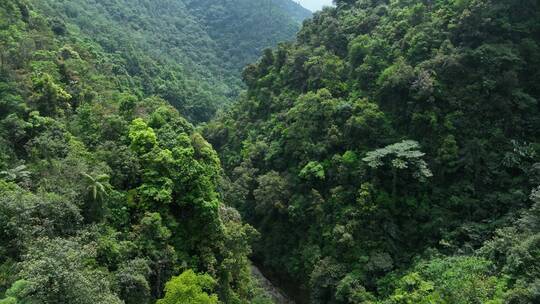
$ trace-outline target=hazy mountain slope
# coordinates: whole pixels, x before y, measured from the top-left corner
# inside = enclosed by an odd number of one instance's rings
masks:
[[[284,42],[292,39],[298,30],[302,21],[311,16],[310,12],[297,4],[289,0],[259,0],[255,1],[245,0],[229,0],[225,1],[207,0],[185,0],[188,7],[202,22],[208,30],[209,35],[217,43],[220,57],[223,61],[232,64],[232,68],[239,69],[256,60],[264,48],[275,46],[277,42]]]
[[[287,10],[283,10],[272,3],[269,8],[277,12],[271,16],[260,18],[267,15],[265,0],[246,1],[233,1],[224,6],[221,1],[198,1],[199,5],[204,4],[208,9],[204,12],[211,13],[216,6],[219,13],[212,15],[197,14],[190,0],[157,0],[153,1],[135,0],[77,0],[71,1],[49,0],[32,2],[39,10],[51,18],[56,20],[60,27],[66,24],[66,29],[99,43],[103,50],[115,58],[122,67],[114,70],[117,75],[127,74],[137,82],[130,84],[144,95],[156,94],[164,98],[176,107],[192,121],[207,121],[219,106],[231,101],[238,93],[241,87],[239,73],[244,64],[256,58],[264,47],[276,45],[279,41],[291,39],[299,27],[298,17],[289,16]],[[272,26],[267,26],[263,20],[272,20]]]
[[[272,0],[272,2],[283,10],[287,12],[288,15],[298,22],[303,22],[306,18],[311,17],[312,13],[311,11],[305,8],[298,3],[298,1],[294,0],[293,1],[287,0]]]

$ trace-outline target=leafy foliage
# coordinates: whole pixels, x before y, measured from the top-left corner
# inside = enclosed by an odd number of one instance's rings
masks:
[[[523,304],[540,302],[540,149],[539,118],[540,12],[538,0],[478,0],[340,0],[304,22],[295,42],[276,43],[290,38],[309,13],[289,0],[155,0],[4,0],[0,2],[0,287],[1,303],[266,303],[270,301],[251,278],[249,255],[254,242],[254,261],[300,303],[453,303]],[[259,60],[245,67],[240,78],[239,69],[259,56]]]
[[[192,304],[217,304],[218,302],[217,296],[214,294],[209,295],[205,291],[211,290],[215,282],[209,275],[196,275],[193,271],[189,270],[176,277],[174,277],[166,284],[165,289],[166,293],[164,298],[157,301],[156,304],[177,304],[181,303]]]
[[[39,1],[8,0],[0,2],[0,291],[0,303],[60,303],[73,304],[96,303],[154,303],[158,298],[163,303],[249,303],[253,299],[265,298],[251,278],[248,256],[251,252],[250,244],[257,234],[251,226],[244,224],[236,211],[225,206],[217,184],[223,172],[217,154],[178,109],[195,121],[208,119],[217,107],[218,96],[230,99],[239,87],[234,63],[217,59],[217,47],[204,45],[214,43],[182,1]],[[254,45],[276,43],[270,39],[251,41]],[[208,66],[185,72],[208,59]],[[259,50],[253,50],[241,56],[256,56]],[[283,11],[281,21],[288,22],[287,12]],[[287,22],[289,33],[296,28]],[[193,43],[187,47],[183,42],[191,39]],[[182,299],[169,299],[181,295]],[[277,25],[271,31],[281,28]]]
[[[31,2],[36,8],[51,19],[53,33],[62,37],[72,33],[89,45],[88,54],[82,54],[68,47],[62,53],[64,60],[62,70],[68,73],[65,77],[75,83],[84,71],[78,70],[72,71],[80,62],[80,57],[98,52],[104,53],[97,69],[110,71],[117,79],[113,86],[127,87],[137,95],[149,96],[158,95],[179,109],[182,114],[193,122],[208,121],[223,104],[230,103],[239,93],[242,87],[239,73],[244,64],[256,60],[264,48],[275,46],[278,42],[291,39],[298,30],[301,21],[309,16],[309,12],[288,0],[237,0],[224,2],[213,0],[203,1],[181,0],[138,1],[128,0],[101,0],[97,1],[81,0],[71,1],[49,0]],[[55,86],[46,75],[37,79],[36,102],[52,111],[61,111],[61,105],[69,96],[55,93]],[[48,98],[43,94],[56,94],[57,98]],[[39,102],[40,95],[48,102]]]
[[[225,181],[226,195],[262,236],[255,248],[255,257],[301,303],[534,303],[538,272],[526,270],[524,265],[534,265],[536,236],[514,225],[532,204],[528,193],[538,185],[539,135],[538,80],[540,14],[537,1],[392,1],[337,0],[334,8],[326,8],[305,22],[295,41],[264,52],[258,62],[246,67],[242,75],[248,89],[236,104],[205,127],[204,134],[219,152],[229,179]],[[450,268],[423,274],[418,267],[440,267]],[[487,257],[480,248],[492,248]],[[494,248],[506,248],[504,255]]]

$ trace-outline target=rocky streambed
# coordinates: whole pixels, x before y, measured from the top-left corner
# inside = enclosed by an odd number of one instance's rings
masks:
[[[264,275],[256,266],[252,265],[251,266],[252,275],[259,281],[262,288],[263,288],[276,304],[295,304],[295,302],[289,299],[279,288],[272,284],[272,282],[267,278]]]

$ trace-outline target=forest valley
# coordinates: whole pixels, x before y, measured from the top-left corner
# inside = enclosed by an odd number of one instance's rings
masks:
[[[0,304],[280,304],[250,270],[255,265],[298,304],[540,304],[540,0],[335,0],[333,5],[313,14],[291,0],[0,0]]]

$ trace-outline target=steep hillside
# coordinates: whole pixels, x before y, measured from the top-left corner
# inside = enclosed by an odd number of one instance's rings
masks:
[[[250,242],[257,235],[253,228],[243,224],[237,211],[223,204],[218,185],[222,172],[217,154],[187,120],[165,100],[156,96],[147,96],[145,85],[154,85],[160,82],[145,83],[142,76],[157,73],[153,68],[166,69],[142,55],[146,51],[138,40],[122,40],[121,30],[106,29],[113,21],[77,9],[74,1],[64,3],[74,19],[87,25],[86,31],[102,31],[93,40],[70,23],[43,15],[40,7],[59,2],[4,0],[0,2],[0,303],[128,304],[163,303],[270,303],[251,278],[249,260]],[[132,7],[134,11],[148,9]]]
[[[114,63],[111,68],[117,76],[127,76],[126,84],[143,96],[158,95],[176,107],[190,120],[196,122],[208,120],[220,106],[233,100],[241,90],[240,72],[243,65],[254,60],[265,47],[275,46],[279,41],[292,39],[300,25],[297,9],[291,11],[266,0],[244,1],[239,0],[225,1],[156,0],[152,1],[138,0],[76,0],[72,1],[48,0],[31,2],[39,11],[54,21],[60,34],[73,33],[82,38],[97,42]]]
[[[335,8],[328,8],[306,21],[295,42],[264,53],[258,63],[247,67],[243,75],[249,90],[232,109],[206,128],[205,135],[219,152],[230,181],[223,184],[227,198],[263,236],[256,248],[256,257],[262,269],[287,286],[299,303],[538,303],[539,256],[538,193],[529,195],[540,183],[540,89],[540,8],[537,0],[462,0],[421,1],[401,0],[340,0]]]
[[[309,12],[287,0],[1,0],[0,5],[0,304],[249,304],[267,304],[294,298],[298,304],[521,304],[540,303],[540,1],[533,0],[335,0],[336,8],[327,8],[303,22],[295,41],[288,41]],[[230,107],[208,123],[215,111],[226,103]],[[240,74],[242,65],[263,53]]]

